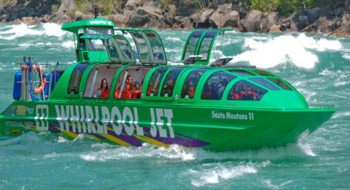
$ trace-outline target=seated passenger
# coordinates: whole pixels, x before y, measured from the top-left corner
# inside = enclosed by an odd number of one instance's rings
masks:
[[[248,96],[247,91],[246,93],[247,89],[247,87],[244,83],[240,90],[240,93],[239,93],[242,100],[248,100],[249,99]]]
[[[167,95],[167,96],[171,97],[173,92],[174,87],[174,83],[175,83],[171,78],[171,76],[170,76],[167,81],[166,81],[164,86],[163,87],[162,95],[163,97],[166,93]]]
[[[108,84],[106,79],[102,79],[101,84],[99,89],[98,87],[97,95],[96,93],[95,97],[105,98],[108,98],[109,94]]]
[[[210,99],[211,95],[211,85],[208,83],[206,83],[204,87],[202,95],[202,99]]]
[[[120,88],[118,87],[114,94],[114,98],[118,98],[120,92]]]
[[[234,90],[231,94],[232,99],[239,100],[241,99],[240,94],[239,86],[236,86]]]
[[[131,74],[127,75],[126,81],[127,89],[129,90],[134,88],[134,85],[133,80],[131,75],[129,75]]]
[[[136,99],[139,98],[140,98],[141,94],[141,90],[142,88],[137,80],[135,83],[135,89],[132,94],[132,98]]]
[[[122,99],[130,99],[131,97],[131,95],[130,90],[129,90],[127,85],[124,85],[124,86],[121,96]]]
[[[187,94],[190,98],[193,98],[194,94],[195,90],[194,92],[194,87],[192,82],[191,80],[187,80],[189,81],[185,84],[184,89],[183,96],[184,98]]]
[[[147,95],[149,95],[153,92],[154,92],[153,88],[151,87],[149,87],[147,91]]]
[[[256,94],[251,88],[248,88],[247,91],[247,96],[249,100],[256,100],[257,99]]]

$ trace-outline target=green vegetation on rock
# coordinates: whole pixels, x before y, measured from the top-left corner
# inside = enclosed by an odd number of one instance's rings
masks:
[[[281,0],[246,0],[244,1],[246,5],[250,5],[254,9],[260,10],[265,12],[278,11],[283,14],[289,14],[299,9],[304,8],[310,8],[318,6],[328,6],[332,7],[335,6],[335,2],[332,0]]]

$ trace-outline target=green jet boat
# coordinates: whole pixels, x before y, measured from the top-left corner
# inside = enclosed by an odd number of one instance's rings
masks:
[[[63,24],[62,29],[74,33],[77,62],[62,70],[60,65],[47,65],[34,62],[30,57],[24,60],[15,76],[13,96],[15,101],[0,114],[0,135],[17,136],[29,131],[54,133],[73,140],[82,134],[98,141],[126,146],[142,146],[143,142],[165,147],[176,144],[186,148],[201,148],[212,151],[227,151],[243,149],[255,149],[263,147],[275,147],[297,142],[302,137],[314,131],[335,113],[334,108],[310,108],[302,95],[285,80],[269,72],[250,66],[234,66],[227,64],[232,58],[226,57],[211,61],[211,54],[214,42],[218,35],[230,31],[217,29],[203,30],[198,29],[191,32],[185,44],[181,59],[183,63],[173,64],[168,62],[162,41],[157,32],[150,29],[126,29],[114,28],[113,22],[99,18]]]

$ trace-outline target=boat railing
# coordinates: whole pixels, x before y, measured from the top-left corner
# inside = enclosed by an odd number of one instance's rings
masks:
[[[33,57],[24,57],[24,62],[20,63],[16,63],[20,66],[20,72],[17,72],[15,78],[15,85],[13,95],[14,99],[18,100],[27,101],[45,101],[49,98],[51,93],[64,69],[59,71],[59,66],[69,66],[69,63],[58,63],[60,62],[52,63],[42,63],[36,62]],[[34,72],[37,72],[39,78],[34,77]]]

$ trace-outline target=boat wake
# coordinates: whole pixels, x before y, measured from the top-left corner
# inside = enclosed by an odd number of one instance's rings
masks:
[[[0,146],[4,146],[14,144],[36,144],[40,142],[41,140],[39,136],[35,133],[33,132],[29,132],[24,134],[23,134],[20,136],[0,141]]]

